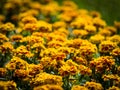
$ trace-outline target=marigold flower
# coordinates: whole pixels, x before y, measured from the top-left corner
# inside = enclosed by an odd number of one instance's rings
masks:
[[[91,68],[95,68],[95,69],[97,73],[101,73],[105,71],[110,71],[115,64],[115,59],[114,61],[113,57],[109,56],[102,56],[98,58],[91,61],[90,62],[90,66]]]
[[[10,38],[11,41],[14,42],[20,42],[23,38],[23,36],[21,35],[12,35]]]
[[[91,42],[94,44],[100,44],[104,39],[105,41],[105,37],[99,34],[97,34],[95,35],[90,37],[89,41],[90,39],[90,43]]]
[[[53,23],[53,28],[58,29],[59,28],[66,27],[67,26],[65,22],[61,21],[56,21],[58,22]]]
[[[14,49],[13,44],[12,46],[11,42],[5,42],[1,45],[0,46],[0,52],[2,52],[4,54],[9,52],[12,53]]]
[[[76,56],[76,57],[73,58],[73,62],[74,61],[79,64],[86,65],[88,64],[86,63],[88,63],[86,59],[81,57]]]
[[[110,74],[106,75],[103,75],[102,77],[104,81],[111,81],[112,79],[113,85],[114,85],[119,87],[120,81],[120,77],[116,74]]]
[[[109,40],[105,41],[104,41],[100,43],[99,47],[99,51],[102,53],[109,53],[118,46],[117,45],[117,44],[111,41],[107,41]]]
[[[76,38],[86,38],[88,34],[89,33],[85,30],[81,30],[75,29],[71,32],[75,35]]]
[[[7,69],[5,68],[0,68],[0,77],[5,77],[7,73]]]
[[[86,82],[84,86],[85,87],[89,89],[90,90],[94,90],[92,89],[97,90],[104,90],[101,84],[100,83],[92,82]]]
[[[19,90],[17,88],[17,84],[15,82],[11,81],[0,81],[0,89],[3,90]]]
[[[27,69],[28,65],[28,63],[22,59],[18,57],[13,56],[13,58],[4,66],[9,70],[22,69],[24,70]]]
[[[24,25],[26,26],[23,27],[23,30],[26,30],[31,32],[32,33],[38,30],[38,28],[37,24],[32,23],[28,23]]]
[[[98,17],[94,18],[93,19],[93,24],[97,27],[105,27],[106,26],[106,22],[100,18]]]
[[[93,18],[95,17],[99,17],[100,19],[101,15],[99,12],[95,11],[91,11],[90,14]]]
[[[9,22],[8,23],[2,24],[0,27],[0,32],[5,33],[5,35],[7,31],[11,31],[15,30],[15,28],[14,24],[13,24]]]
[[[92,25],[87,25],[83,28],[89,33],[87,34],[95,34],[96,32],[96,27]]]
[[[116,43],[119,45],[120,45],[120,36],[118,35],[114,35],[110,37],[107,37],[106,39]]]
[[[0,44],[2,44],[4,42],[9,41],[9,40],[4,34],[0,33]]]
[[[75,85],[74,85],[71,90],[88,90],[85,86]]]
[[[88,59],[92,58],[95,53],[97,53],[97,47],[95,45],[91,45],[89,46],[90,45],[82,46],[80,48],[78,53],[80,54],[81,57]],[[91,47],[90,47],[91,46]]]
[[[30,73],[26,70],[20,69],[16,69],[14,72],[14,77],[21,78],[26,78],[29,74]]]
[[[114,25],[119,31],[120,27],[120,22],[118,21],[114,21]]]
[[[74,75],[78,73],[78,71],[77,67],[73,65],[71,66],[66,64],[66,65],[61,66],[58,71],[59,74],[64,77],[65,76]]]
[[[44,21],[39,21],[37,22],[38,30],[41,32],[51,32],[52,30],[52,25]]]
[[[63,90],[63,88],[61,86],[57,85],[52,85],[49,84],[40,86],[34,88],[33,90]]]
[[[14,56],[17,56],[23,58],[24,57],[28,57],[29,58],[33,56],[35,54],[33,54],[29,51],[27,50],[26,46],[20,45],[22,46],[20,46],[14,50]]]
[[[109,53],[113,56],[118,57],[120,56],[120,48],[117,48],[113,49],[111,53]]]
[[[34,64],[30,64],[29,63],[28,68],[29,75],[33,77],[37,74],[38,74],[43,71],[43,65],[41,64],[36,65]]]
[[[111,88],[110,86],[108,90],[120,90],[120,88],[115,86],[112,86]]]
[[[33,23],[37,23],[37,19],[35,17],[31,16],[27,16],[21,19],[23,20],[21,20],[24,24],[28,24],[28,23],[32,24]]]
[[[92,70],[90,68],[83,65],[79,65],[79,70],[80,74],[85,75],[89,75],[89,77],[92,73]]]
[[[43,38],[31,35],[31,36],[24,37],[21,41],[22,42],[24,42],[28,44],[28,45],[32,45],[36,43],[39,43],[44,44],[44,39]]]
[[[30,82],[31,86],[35,87],[36,86],[49,84],[52,85],[57,85],[62,86],[63,82],[62,81],[62,77],[57,75],[54,75],[43,72],[44,73],[40,73],[35,76],[35,78],[33,78]]]

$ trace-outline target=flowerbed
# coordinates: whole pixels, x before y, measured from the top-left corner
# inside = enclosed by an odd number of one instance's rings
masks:
[[[84,9],[79,9],[76,4],[72,1],[66,0],[60,5],[55,1],[51,0],[44,0],[36,1],[28,0],[22,1],[24,0],[6,0],[1,2],[3,12],[0,16],[0,90],[119,90],[120,88],[120,34],[120,22],[115,21],[113,26],[109,26],[101,17],[100,13],[95,11],[88,11]]]

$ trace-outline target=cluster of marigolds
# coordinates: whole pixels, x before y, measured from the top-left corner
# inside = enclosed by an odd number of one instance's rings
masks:
[[[60,5],[57,1],[49,0],[38,0],[34,1],[30,0],[2,0],[0,2],[2,6],[2,12],[0,15],[0,90],[120,90],[120,34],[120,22],[115,21],[113,26],[108,26],[104,20],[101,17],[100,13],[94,11],[90,11],[83,9],[79,9],[73,1],[67,0],[63,1]]]

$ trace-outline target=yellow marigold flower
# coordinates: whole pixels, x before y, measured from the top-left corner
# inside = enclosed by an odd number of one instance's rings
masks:
[[[10,41],[9,40],[4,34],[0,33],[0,44],[6,41]]]
[[[22,13],[24,17],[25,16],[35,16],[39,15],[39,11],[35,9],[32,9],[28,10],[26,12]],[[22,16],[22,15],[21,14],[21,16]]]
[[[58,52],[56,53],[51,56],[54,61],[54,59],[58,61],[60,60],[64,60],[66,58],[66,54],[61,52]]]
[[[89,41],[93,43],[94,44],[100,44],[104,39],[105,41],[105,37],[99,34],[97,34],[95,35],[90,37]]]
[[[26,46],[20,45],[22,46],[20,46],[14,50],[14,56],[17,56],[23,58],[21,57],[25,57],[24,56],[29,58],[33,56],[35,54],[33,54],[29,51],[27,50]]]
[[[117,69],[117,74],[120,75],[120,66],[118,66]]]
[[[104,81],[108,81],[112,80],[113,81],[113,85],[117,86],[118,88],[120,84],[120,77],[116,74],[109,74],[107,75],[103,75],[102,77]]]
[[[71,90],[88,90],[86,87],[78,85],[74,85]]]
[[[54,75],[43,72],[44,73],[40,73],[35,76],[35,78],[33,78],[30,82],[31,87],[35,87],[36,86],[49,84],[52,85],[57,85],[62,86],[63,82],[62,81],[62,77],[57,75]]]
[[[28,66],[28,63],[22,59],[18,57],[13,56],[13,58],[9,61],[11,62],[9,62],[4,66],[9,70],[21,69],[26,70]]]
[[[4,21],[5,20],[5,16],[4,15],[0,15],[0,23]]]
[[[43,57],[47,56],[50,57],[55,54],[59,52],[54,48],[46,48],[45,50],[41,50],[40,56]]]
[[[99,17],[100,19],[101,15],[99,12],[95,11],[91,11],[90,14],[93,18],[95,17]]]
[[[109,75],[103,75],[102,77],[104,81],[114,80],[118,80],[116,79],[120,78],[119,76],[115,74],[116,75],[112,74],[107,74]]]
[[[86,38],[86,37],[88,34],[89,33],[85,30],[74,29],[72,32],[75,36],[77,38]]]
[[[63,90],[63,88],[61,86],[57,85],[52,85],[49,84],[40,86],[34,88],[33,90]]]
[[[93,19],[93,24],[97,27],[105,27],[106,26],[106,22],[100,18],[98,17],[94,18]]]
[[[26,16],[24,17],[23,17],[21,21],[25,24],[32,23],[30,24],[34,23],[37,23],[37,19],[35,17],[31,16]]]
[[[6,35],[6,32],[15,30],[15,28],[14,24],[13,24],[9,22],[1,25],[0,26],[0,31],[1,33],[5,33]]]
[[[0,81],[0,89],[3,90],[19,90],[17,88],[17,84],[15,82],[11,81]]]
[[[118,21],[114,21],[114,26],[118,29],[120,29],[120,22]]]
[[[63,33],[66,35],[69,35],[69,31],[64,27],[62,27],[56,30],[57,31]]]
[[[80,15],[88,15],[89,11],[85,9],[79,9],[78,11]]]
[[[74,75],[78,73],[78,70],[76,66],[75,65],[71,65],[71,66],[67,64],[66,64],[62,66],[58,69],[58,72],[61,76],[65,77],[64,76]]]
[[[110,71],[115,64],[115,58],[114,60],[112,56],[102,56],[98,58],[91,61],[90,62],[90,66],[91,68],[95,68],[97,73],[101,73],[105,71],[106,69],[106,71]]]
[[[113,35],[117,33],[117,29],[113,26],[108,26],[104,28],[108,30],[109,30],[112,34]]]
[[[86,82],[84,86],[85,87],[89,89],[90,90],[104,90],[101,84],[100,83],[92,82]]]
[[[52,68],[55,70],[59,68],[57,67],[61,64],[57,62],[60,62],[56,60],[51,58],[52,57],[43,57],[40,61],[40,62],[43,66],[44,69],[48,69],[48,70]]]
[[[66,29],[66,25],[67,26],[65,22],[61,21],[56,21],[58,22],[53,23],[53,28],[57,29],[60,28],[65,27]]]
[[[37,22],[38,30],[41,32],[51,32],[52,30],[52,25],[44,21],[39,21]]]
[[[83,27],[87,25],[88,23],[86,19],[81,17],[82,18],[79,18],[75,21],[71,22],[70,26],[74,28],[83,29]]]
[[[45,37],[46,33],[40,32],[34,32],[33,31],[32,36],[40,37],[44,38],[42,37]]]
[[[63,46],[63,43],[59,41],[53,40],[47,43],[47,45],[48,48],[58,48]]]
[[[120,88],[115,86],[112,86],[111,88],[110,86],[108,90],[120,90]]]
[[[12,46],[11,42],[5,42],[1,45],[0,46],[0,52],[2,52],[2,54],[9,52],[12,53],[14,49],[13,44]]]
[[[114,48],[110,54],[111,54],[111,55],[116,57],[117,55],[119,58],[120,54],[120,48],[115,48],[115,50]]]
[[[26,26],[23,27],[23,30],[30,31],[31,33],[38,30],[38,28],[37,24],[32,23],[28,23],[24,25]]]
[[[32,36],[26,36],[28,37],[24,37],[21,41],[21,42],[25,42],[30,45],[32,45],[36,43],[39,43],[44,44],[44,39],[42,37]]]
[[[81,46],[78,53],[79,53],[81,57],[88,59],[92,58],[94,54],[98,53],[97,52],[97,47],[94,45],[88,45],[84,46]]]
[[[41,4],[37,2],[32,2],[31,4],[30,2],[30,7],[33,9],[40,11],[41,11],[42,7],[42,4]]]
[[[5,77],[7,73],[7,69],[5,68],[0,68],[0,77]]]
[[[89,77],[92,73],[92,70],[90,68],[83,65],[79,65],[79,70],[80,74],[85,75],[89,75]]]
[[[4,7],[5,10],[10,11],[15,9],[15,4],[14,4],[10,2],[9,2],[5,4]]]
[[[92,25],[87,25],[83,28],[89,33],[87,34],[95,34],[96,32],[96,27]]]
[[[65,1],[63,1],[63,6],[68,6],[72,9],[77,9],[78,7],[73,1],[69,0]],[[65,9],[64,7],[63,9]]]
[[[46,48],[43,44],[39,43],[36,43],[32,45],[31,48],[31,50],[32,48],[34,52],[37,53],[41,51],[41,49],[46,49]]]
[[[23,36],[21,35],[12,35],[10,38],[11,41],[14,42],[20,42],[23,38]]]
[[[98,33],[104,36],[111,36],[112,34],[113,33],[109,30],[105,28],[99,28],[99,32]]]
[[[109,40],[105,41],[104,41],[99,44],[99,51],[102,53],[109,53],[118,46],[117,45],[117,44],[111,41],[107,41]]]
[[[53,1],[49,3],[48,4],[43,6],[42,11],[41,9],[42,12],[45,16],[50,15],[56,15],[57,13],[58,10],[59,12],[59,6],[57,2]]]
[[[29,75],[33,77],[37,74],[38,74],[43,71],[43,65],[41,64],[36,65],[34,64],[30,64],[29,63],[28,68]]]
[[[118,44],[119,46],[120,42],[120,35],[114,35],[110,37],[107,37],[107,40],[109,40]]]
[[[85,58],[79,57],[75,56],[77,57],[72,58],[74,59],[72,60],[79,64],[86,65],[87,65],[87,60]]]
[[[14,77],[20,78],[24,78],[28,77],[29,73],[28,70],[18,69],[15,70],[13,76],[14,74]]]
[[[65,53],[66,55],[72,53],[73,53],[74,49],[75,48],[69,47],[60,47],[56,50],[58,50],[58,52]]]
[[[84,43],[82,42],[87,42],[85,40],[78,38],[79,39],[68,40],[63,44],[68,47],[72,47],[77,49],[81,48],[79,47]]]

